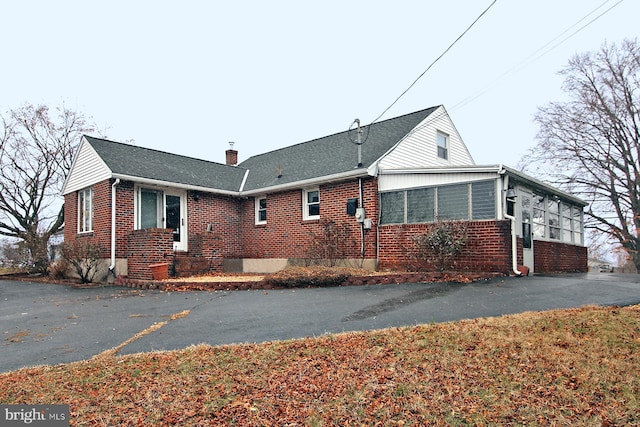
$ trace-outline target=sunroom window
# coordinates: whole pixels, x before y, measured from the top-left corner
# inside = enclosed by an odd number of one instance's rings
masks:
[[[433,222],[436,218],[441,219],[473,220],[496,219],[495,180],[489,180],[469,183],[410,189],[393,191],[381,193],[381,224],[422,223]]]

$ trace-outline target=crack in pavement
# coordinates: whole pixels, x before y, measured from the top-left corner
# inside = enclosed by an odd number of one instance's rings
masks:
[[[391,298],[357,311],[341,319],[342,322],[346,322],[365,319],[377,316],[384,313],[396,310],[410,304],[425,300],[443,296],[458,290],[466,284],[460,283],[435,283],[431,286],[411,292],[403,296],[399,297]]]
[[[92,359],[108,358],[113,357],[119,353],[123,348],[142,337],[156,331],[161,328],[165,326],[171,321],[186,317],[190,314],[191,310],[184,310],[184,311],[170,315],[168,321],[156,322],[152,325],[131,337],[120,344],[110,349],[104,351],[94,356]]]

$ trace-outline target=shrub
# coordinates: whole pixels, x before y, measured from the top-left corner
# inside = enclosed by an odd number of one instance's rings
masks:
[[[462,251],[468,240],[468,223],[463,221],[456,221],[446,220],[434,222],[425,233],[413,238],[418,259],[425,261],[436,267],[440,272],[451,268],[456,258]]]
[[[76,240],[72,242],[64,242],[61,246],[61,251],[63,258],[71,264],[83,283],[91,283],[97,272],[97,268],[102,258],[103,248],[98,244],[88,241]]]
[[[265,280],[266,284],[276,287],[292,288],[315,287],[337,286],[344,282],[350,275],[348,269],[333,268],[322,266],[313,266],[311,267],[288,267],[280,271],[269,276]]]
[[[49,277],[56,279],[61,279],[66,278],[69,270],[70,266],[69,262],[64,258],[55,261],[50,264],[48,269],[48,273]]]
[[[332,267],[336,265],[338,259],[342,259],[348,254],[353,242],[348,223],[342,223],[339,224],[331,220],[324,220],[321,224],[322,228],[320,233],[311,233],[311,242],[308,251],[309,264],[317,264]]]

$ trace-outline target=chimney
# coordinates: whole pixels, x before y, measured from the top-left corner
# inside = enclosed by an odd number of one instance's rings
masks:
[[[234,143],[235,142],[229,142],[230,148],[225,152],[226,154],[226,165],[230,165],[233,166],[237,165],[238,161],[238,151],[233,149]]]

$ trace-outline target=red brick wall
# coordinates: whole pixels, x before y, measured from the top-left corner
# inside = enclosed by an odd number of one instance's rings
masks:
[[[313,234],[320,235],[323,229],[323,221],[332,220],[338,225],[347,224],[350,236],[345,244],[348,258],[359,258],[361,251],[361,228],[353,216],[347,215],[346,210],[347,199],[359,197],[358,179],[349,181],[320,186],[320,220],[302,220],[302,190],[298,189],[279,193],[267,194],[267,224],[255,225],[255,198],[250,198],[242,202],[241,210],[242,214],[241,218],[243,234],[241,255],[245,258],[283,258],[304,259],[308,257],[308,251]],[[376,239],[375,226],[377,222],[377,182],[374,178],[363,179],[363,203],[367,214],[373,221],[373,229],[365,231],[365,250],[366,258],[375,259]]]
[[[201,248],[202,251],[210,253],[215,250],[217,258],[241,258],[242,235],[243,237],[240,218],[240,211],[241,201],[234,198],[199,192],[189,191],[187,199],[189,238],[189,252],[193,245],[197,245],[202,242],[208,242],[216,247]],[[204,235],[211,234],[216,235],[213,240]]]
[[[98,244],[103,248],[103,257],[108,258],[110,254],[111,224],[111,183],[107,180],[93,185],[94,195],[93,206],[94,210],[93,223],[93,232],[78,234],[78,196],[77,192],[65,195],[65,223],[64,238],[66,242],[71,242],[78,238]]]
[[[125,255],[128,261],[128,277],[137,279],[150,280],[153,278],[149,265],[162,262],[173,263],[173,233],[171,229],[150,228],[152,229],[132,230],[128,236],[127,250]]]
[[[318,235],[322,234],[322,221],[329,220],[348,226],[350,236],[345,243],[348,258],[360,258],[361,229],[355,218],[346,214],[346,199],[359,197],[358,179],[320,186],[320,220],[304,221],[302,217],[302,189],[267,195],[267,225],[255,225],[255,198],[241,199],[190,191],[187,197],[190,249],[214,260],[212,265],[220,266],[222,258],[282,258],[305,259],[314,233]],[[134,183],[122,182],[117,186],[116,247],[116,258],[129,258],[129,277],[151,277],[147,264],[162,261],[171,261],[166,254],[173,253],[171,239],[167,237],[167,230],[156,229],[152,232],[146,230],[134,231]],[[456,268],[483,271],[509,272],[511,268],[511,245],[509,221],[478,221],[470,223],[470,241],[457,262]],[[108,259],[111,236],[111,187],[113,179],[94,184],[94,232],[77,235],[77,192],[65,195],[65,241],[72,241],[77,238],[90,239],[105,247],[104,257]],[[413,246],[411,237],[428,230],[429,224],[383,225],[379,230],[380,245],[379,268],[411,268],[415,263],[411,253]],[[587,248],[557,242],[534,241],[535,272],[587,271]],[[365,230],[365,258],[376,259],[376,232],[378,207],[377,180],[373,178],[363,179],[364,207],[373,224],[372,230]],[[518,264],[522,264],[522,240],[518,239]]]
[[[509,273],[511,269],[511,250],[510,223],[507,219],[503,221],[480,221],[470,222],[468,231],[469,241],[460,255],[456,259],[454,268],[459,270],[490,271]],[[406,224],[402,225],[386,225],[380,226],[380,244],[379,269],[409,269],[422,268],[433,269],[434,266],[417,262],[415,258],[415,247],[412,238],[427,231],[431,224]]]
[[[587,257],[587,248],[559,242],[535,240],[533,243],[534,257],[534,273],[580,272],[588,272]]]

